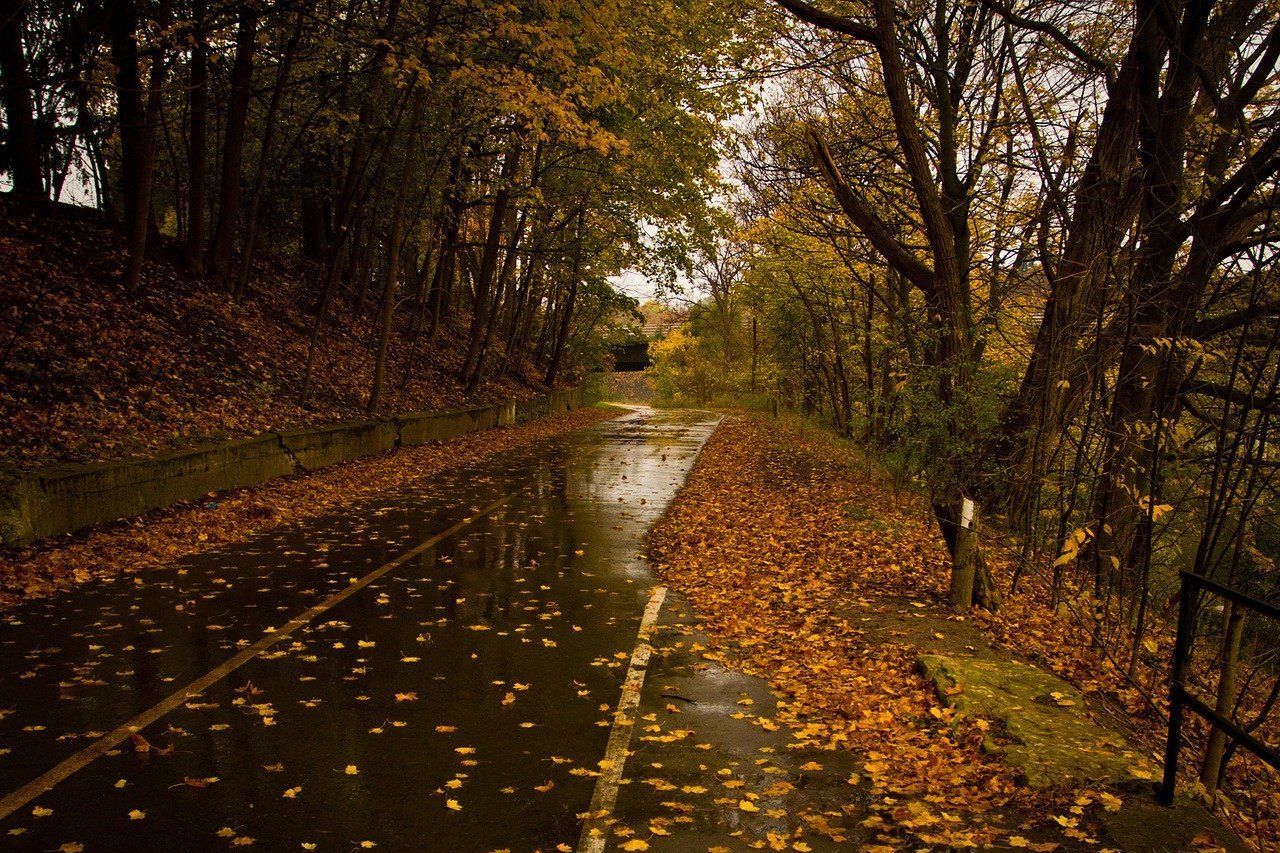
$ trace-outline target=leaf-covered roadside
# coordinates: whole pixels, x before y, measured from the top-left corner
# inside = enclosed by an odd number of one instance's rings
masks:
[[[147,514],[137,519],[104,526],[83,537],[50,539],[30,548],[0,553],[0,608],[21,598],[46,594],[91,579],[161,567],[177,559],[217,546],[241,541],[262,530],[324,514],[369,494],[419,483],[447,469],[468,465],[499,452],[540,442],[555,435],[585,428],[618,415],[616,408],[588,407],[508,428],[484,431],[441,442],[408,448],[328,468],[310,475],[285,478],[218,496],[216,500],[188,504]]]
[[[864,823],[867,850],[927,845],[963,848],[1105,849],[1094,824],[1100,809],[1119,806],[1114,795],[1087,789],[1034,793],[1018,784],[1013,772],[981,752],[987,721],[953,718],[916,671],[917,648],[902,638],[873,636],[856,614],[869,612],[875,602],[896,599],[923,608],[943,600],[948,561],[923,509],[879,480],[843,445],[793,422],[731,414],[710,441],[688,485],[652,536],[652,550],[662,577],[688,596],[708,633],[718,641],[711,659],[767,679],[787,697],[778,720],[791,726],[795,745],[853,750],[864,758],[863,770],[872,796],[870,816]]]

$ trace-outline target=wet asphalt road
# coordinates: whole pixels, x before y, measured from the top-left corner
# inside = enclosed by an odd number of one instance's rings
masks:
[[[674,496],[715,423],[710,415],[640,413],[440,476],[430,491],[392,492],[337,516],[269,532],[241,544],[181,560],[171,570],[97,583],[12,610],[0,618],[0,794],[14,793],[169,696],[178,706],[0,820],[0,850],[127,851],[258,849],[494,851],[576,849],[627,665],[653,580],[641,555],[644,534]],[[278,633],[292,620],[417,546],[419,551],[195,694],[183,694],[189,684]],[[462,528],[424,549],[420,543],[461,523]]]

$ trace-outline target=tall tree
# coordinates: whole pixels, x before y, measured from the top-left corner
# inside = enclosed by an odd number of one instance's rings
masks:
[[[193,0],[192,44],[189,65],[188,115],[189,119],[187,165],[187,191],[188,195],[185,252],[188,265],[194,275],[201,278],[204,273],[204,257],[206,238],[206,214],[208,203],[206,188],[206,176],[208,144],[209,54],[206,16],[207,12],[204,0]]]
[[[23,42],[26,0],[3,0],[0,4],[0,74],[6,125],[6,151],[15,194],[30,198],[44,198],[45,192],[39,144],[36,134],[31,83]]]
[[[989,23],[982,11],[966,17],[958,29],[963,40],[957,46],[953,34],[956,24],[947,18],[945,3],[937,3],[932,49],[934,56],[932,103],[937,132],[933,147],[937,154],[936,168],[931,160],[917,100],[912,96],[907,63],[912,55],[902,42],[900,12],[893,0],[870,0],[869,21],[833,15],[801,0],[777,0],[783,8],[809,24],[870,45],[878,58],[880,82],[890,113],[921,230],[927,243],[930,263],[924,263],[894,235],[892,227],[849,186],[818,128],[809,129],[809,142],[818,168],[848,218],[900,273],[920,289],[928,306],[933,338],[928,360],[937,375],[939,401],[947,413],[948,446],[936,448],[938,455],[949,460],[936,487],[935,514],[953,557],[975,561],[977,566],[956,564],[961,578],[977,578],[979,598],[993,594],[977,551],[956,548],[963,522],[962,505],[970,505],[979,487],[964,462],[976,445],[975,420],[970,406],[975,367],[975,332],[970,281],[969,197],[980,170],[981,152],[972,154],[969,175],[961,176],[957,145],[957,113],[977,39]],[[963,604],[972,599],[973,590],[963,581],[954,596]]]
[[[244,150],[250,101],[252,96],[252,81],[257,40],[258,12],[253,0],[244,0],[238,4],[238,22],[234,58],[231,75],[231,89],[224,135],[217,218],[210,255],[210,265],[214,275],[225,284],[230,283],[230,259],[239,222]]]

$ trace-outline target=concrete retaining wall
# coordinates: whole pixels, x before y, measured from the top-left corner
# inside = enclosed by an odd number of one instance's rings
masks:
[[[277,434],[283,447],[302,470],[312,470],[345,461],[394,449],[398,443],[398,431],[395,421],[359,421],[283,431]]]
[[[507,426],[516,423],[517,402],[511,401],[503,405],[434,413],[412,413],[395,418],[400,444],[410,446],[448,438],[499,426]]]
[[[542,395],[520,403],[516,413],[516,422],[522,423],[531,420],[579,408],[581,404],[581,389],[575,388],[558,390],[546,395]]]
[[[100,463],[56,465],[26,472],[0,467],[0,545],[18,546],[99,523],[127,517],[225,489],[255,485],[282,475],[304,472],[405,446],[412,446],[500,426],[506,426],[578,407],[577,390],[558,391],[519,404],[515,401],[455,411],[407,413],[389,419],[333,424],[263,434],[254,438],[197,446],[149,458]]]

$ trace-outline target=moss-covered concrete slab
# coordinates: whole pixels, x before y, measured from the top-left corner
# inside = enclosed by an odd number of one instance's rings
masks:
[[[1027,785],[1039,788],[1084,781],[1106,784],[1155,779],[1155,769],[1124,740],[1123,736],[1092,721],[1085,714],[1083,697],[1077,689],[1048,672],[1018,661],[954,655],[925,654],[918,659],[922,671],[933,684],[942,702],[962,714],[980,717],[995,722],[985,748],[1021,772]]]

